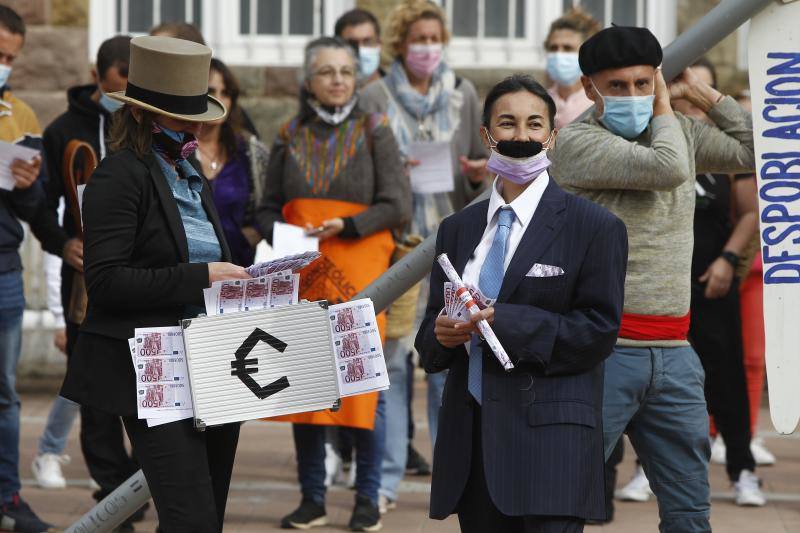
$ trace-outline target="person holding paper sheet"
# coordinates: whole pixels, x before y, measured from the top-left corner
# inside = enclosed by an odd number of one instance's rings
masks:
[[[481,133],[492,152],[486,167],[496,176],[489,198],[443,220],[437,235],[436,256],[446,253],[466,286],[474,288],[496,303],[472,316],[469,322],[448,317],[443,310],[445,274],[438,262],[432,266],[430,298],[415,343],[427,373],[448,371],[434,454],[430,517],[441,520],[456,512],[463,532],[581,532],[586,519],[604,518],[603,445],[601,414],[603,387],[603,362],[614,346],[621,317],[627,256],[627,235],[624,223],[605,209],[563,191],[548,175],[548,156],[558,133],[553,127],[555,104],[544,88],[529,76],[515,75],[497,84],[486,97]],[[486,319],[515,367],[507,373],[474,327],[480,319]]]
[[[410,190],[393,133],[385,116],[378,113],[365,113],[357,105],[358,97],[355,92],[358,64],[356,52],[350,44],[338,38],[322,37],[311,42],[306,46],[304,67],[305,79],[301,89],[299,114],[282,127],[271,151],[264,197],[256,218],[262,229],[272,228],[276,222],[285,222],[306,228],[319,238],[322,257],[301,272],[300,297],[311,301],[325,299],[332,303],[348,301],[387,269],[394,247],[391,231],[403,225],[410,218]],[[325,425],[356,427],[356,501],[350,523],[353,530],[379,527],[378,494],[383,446],[383,411],[377,392],[343,399],[340,412],[305,413],[281,418],[296,423],[293,428],[298,459],[298,471],[303,499],[299,507],[282,520],[282,527],[305,528],[326,523],[325,498]],[[377,320],[381,329],[382,314]]]
[[[230,263],[231,256],[207,180],[186,160],[196,148],[195,137],[205,122],[224,118],[227,108],[208,93],[210,48],[175,38],[144,36],[131,39],[128,80],[125,91],[109,93],[110,97],[126,104],[116,113],[111,132],[110,154],[99,164],[85,190],[83,206],[84,238],[84,269],[88,294],[88,310],[62,388],[63,397],[121,417],[151,491],[162,532],[221,532],[239,431],[239,424],[217,426],[198,433],[190,418],[153,427],[137,417],[137,389],[128,340],[134,336],[135,328],[172,326],[203,311],[203,289],[218,280],[250,278],[243,268]]]
[[[21,258],[19,252],[24,233],[20,220],[33,223],[44,206],[45,197],[42,183],[46,181],[46,172],[41,157],[41,129],[35,114],[28,105],[13,94],[7,83],[14,64],[24,45],[26,32],[25,24],[20,16],[8,6],[0,5],[0,140],[2,157],[0,175],[0,528],[9,528],[21,532],[34,532],[49,531],[50,525],[40,519],[20,496],[21,486],[19,472],[20,400],[16,390],[17,364],[21,355],[23,313],[25,304]],[[47,252],[60,255],[62,250],[50,247],[32,223],[32,228]]]

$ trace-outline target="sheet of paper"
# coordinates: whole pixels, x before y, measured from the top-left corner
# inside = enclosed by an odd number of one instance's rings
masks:
[[[339,386],[340,396],[344,397],[388,389],[389,381],[380,335],[377,326],[373,304],[370,299],[360,299],[341,304],[331,305],[328,309],[331,324],[332,340],[334,349],[336,373]]]
[[[286,256],[308,252],[318,251],[319,247],[319,241],[317,237],[306,235],[305,229],[299,226],[279,222],[275,222],[273,228],[273,242],[272,246],[276,256]]]
[[[410,167],[410,179],[412,191],[416,193],[428,193],[451,192],[454,188],[454,182],[450,144],[446,142],[410,142],[408,149],[408,158],[420,161],[419,165]]]
[[[37,150],[27,147],[11,143],[0,141],[0,189],[13,190],[15,186],[15,181],[10,168],[11,163],[16,159],[20,159],[28,161],[40,153]]]
[[[81,214],[81,220],[82,218],[82,213],[83,197],[86,186],[86,184],[81,184],[76,186],[76,188],[78,204],[79,204],[79,210]]]

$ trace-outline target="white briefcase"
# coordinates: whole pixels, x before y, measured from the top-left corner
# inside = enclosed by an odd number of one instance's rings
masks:
[[[191,319],[182,321],[196,427],[202,428],[221,424],[332,408],[339,397],[326,301],[301,303],[267,310]]]

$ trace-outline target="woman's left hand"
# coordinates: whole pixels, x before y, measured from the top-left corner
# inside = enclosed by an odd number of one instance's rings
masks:
[[[310,224],[306,224],[307,234],[315,236],[321,241],[328,239],[337,235],[344,229],[344,222],[342,218],[335,218],[323,221],[319,228],[315,228]]]
[[[477,159],[469,159],[463,156],[460,156],[459,160],[461,164],[461,170],[473,184],[481,183],[488,175],[488,172],[486,168],[487,158]]]
[[[708,267],[707,271],[698,279],[702,283],[707,283],[704,294],[707,299],[717,299],[726,296],[729,291],[734,275],[734,268],[726,259],[719,257]]]

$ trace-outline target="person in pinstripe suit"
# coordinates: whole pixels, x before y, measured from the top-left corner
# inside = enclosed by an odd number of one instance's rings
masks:
[[[487,166],[496,176],[490,197],[445,219],[438,230],[436,254],[446,253],[465,282],[497,301],[467,322],[459,322],[443,313],[445,273],[434,262],[429,303],[415,343],[428,373],[449,369],[442,402],[434,460],[430,516],[438,520],[456,512],[463,532],[504,532],[569,533],[583,531],[584,520],[604,518],[602,403],[603,393],[603,361],[614,347],[621,318],[627,257],[627,233],[623,222],[604,208],[563,191],[547,174],[547,152],[557,133],[552,126],[556,106],[543,88],[529,76],[514,75],[495,86],[486,98],[481,133],[492,152]],[[478,318],[487,319],[516,367],[506,373],[474,329]]]

